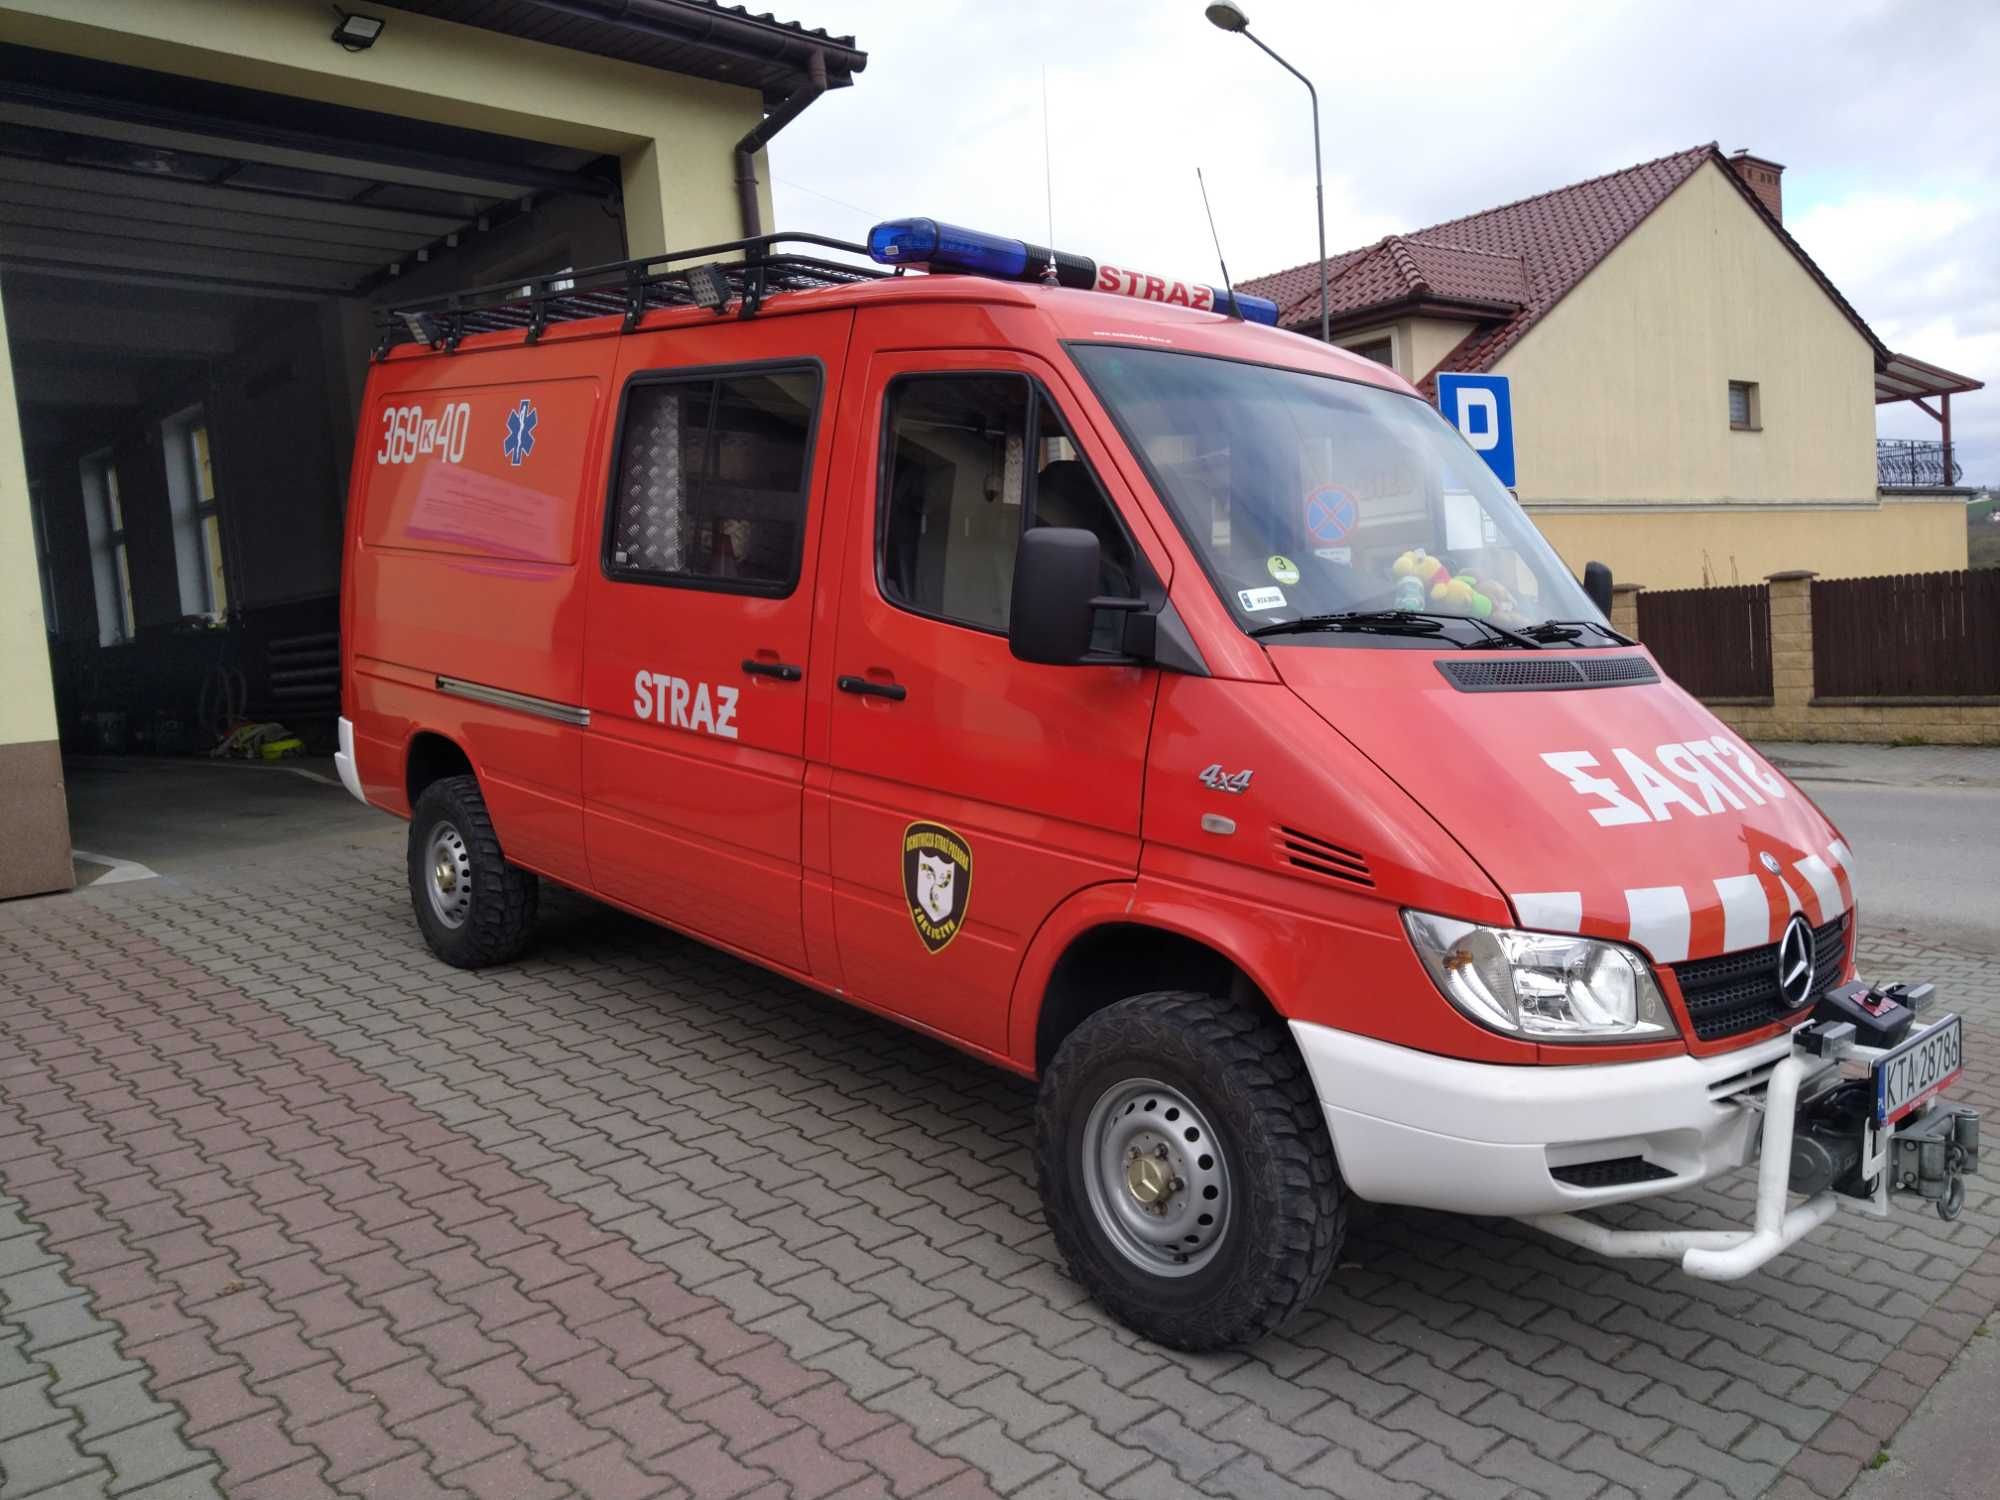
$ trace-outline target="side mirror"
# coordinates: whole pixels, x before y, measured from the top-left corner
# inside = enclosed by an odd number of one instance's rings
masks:
[[[1582,585],[1585,594],[1607,619],[1611,616],[1613,595],[1613,575],[1608,565],[1598,561],[1591,561],[1586,564]]]
[[[1068,665],[1080,663],[1089,653],[1094,617],[1093,600],[1097,593],[1101,565],[1099,537],[1082,528],[1034,527],[1022,534],[1016,555],[1012,583],[1009,638],[1011,653],[1018,659],[1039,664]]]

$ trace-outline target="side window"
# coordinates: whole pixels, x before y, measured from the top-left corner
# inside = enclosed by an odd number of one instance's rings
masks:
[[[1025,377],[1001,375],[911,377],[894,383],[889,392],[880,572],[885,597],[919,612],[990,630],[1006,630],[1015,553],[1022,524],[1030,385]]]
[[[1077,526],[1096,531],[1103,545],[1105,592],[1130,594],[1139,582],[1132,545],[1053,405],[1025,377],[1008,375],[938,375],[901,378],[889,389],[880,534],[880,581],[885,597],[916,612],[992,631],[1007,630],[1014,562],[1021,531],[1030,525]]]
[[[1038,396],[1036,418],[1036,471],[1029,525],[1088,529],[1099,537],[1102,562],[1100,593],[1128,598],[1139,593],[1140,581],[1134,550],[1108,499],[1052,403],[1044,396]],[[1116,619],[1100,619],[1100,625],[1117,625]]]
[[[607,526],[606,571],[614,577],[744,592],[788,594],[798,581],[820,381],[817,370],[804,368],[636,382],[628,389]]]

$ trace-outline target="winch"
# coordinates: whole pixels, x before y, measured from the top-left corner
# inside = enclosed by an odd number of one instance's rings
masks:
[[[1884,1212],[1890,1192],[1913,1193],[1932,1203],[1941,1219],[1956,1219],[1964,1200],[1963,1177],[1978,1168],[1979,1111],[1937,1097],[1938,1090],[1959,1072],[1960,1027],[1956,1017],[1945,1016],[1925,1026],[1919,1018],[1936,994],[1932,984],[1873,986],[1855,980],[1829,991],[1814,1010],[1814,1020],[1793,1035],[1797,1052],[1835,1065],[1808,1082],[1797,1114],[1789,1152],[1789,1190],[1809,1196],[1828,1189],[1847,1197],[1877,1203]]]

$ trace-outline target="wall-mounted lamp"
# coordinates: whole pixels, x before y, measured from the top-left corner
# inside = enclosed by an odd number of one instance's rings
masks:
[[[331,36],[332,40],[349,52],[360,52],[372,47],[383,31],[386,22],[381,18],[348,13],[334,7],[338,19]]]

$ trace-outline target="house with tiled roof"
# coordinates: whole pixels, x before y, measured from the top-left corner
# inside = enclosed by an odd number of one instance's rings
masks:
[[[1326,294],[1332,340],[1392,366],[1432,397],[1439,372],[1489,372],[1510,376],[1519,497],[1573,567],[1601,558],[1621,577],[1657,588],[1757,580],[1769,572],[1807,567],[1828,576],[1964,568],[1963,493],[1878,480],[1874,409],[1882,401],[1919,399],[1948,426],[1950,395],[1981,383],[1890,350],[1783,226],[1781,164],[1708,144],[1346,252],[1326,262]],[[1319,262],[1247,280],[1241,289],[1278,301],[1282,326],[1317,335],[1322,311]]]

